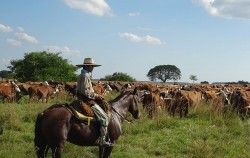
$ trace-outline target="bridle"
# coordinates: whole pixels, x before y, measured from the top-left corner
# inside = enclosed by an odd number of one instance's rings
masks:
[[[131,123],[132,123],[132,120],[130,120],[123,116],[112,106],[111,107],[111,108],[115,113],[126,121],[126,122]],[[137,102],[134,94],[133,96],[133,102],[137,104]]]

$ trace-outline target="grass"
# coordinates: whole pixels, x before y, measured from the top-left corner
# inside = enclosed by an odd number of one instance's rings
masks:
[[[195,110],[190,110],[188,117],[184,118],[172,117],[169,116],[162,110],[155,118],[151,119],[147,118],[145,111],[142,110],[142,117],[138,120],[134,120],[131,124],[124,122],[122,127],[123,131],[122,135],[118,140],[111,154],[111,158],[187,158],[222,158],[231,158],[235,157],[240,158],[246,158],[250,157],[250,139],[249,135],[250,131],[250,121],[241,121],[239,117],[228,107],[225,108],[223,113],[214,113],[210,105],[201,105]],[[33,141],[34,137],[34,124],[37,114],[46,108],[55,103],[55,100],[48,103],[35,103],[27,104],[25,99],[19,104],[14,103],[0,104],[0,122],[4,129],[3,133],[0,137],[0,158],[18,158],[27,157],[31,158],[36,157]],[[98,147],[81,147],[67,142],[63,154],[63,158],[94,158],[98,157]],[[112,99],[117,95],[113,93],[107,96],[108,100]],[[66,99],[60,102],[67,102]]]

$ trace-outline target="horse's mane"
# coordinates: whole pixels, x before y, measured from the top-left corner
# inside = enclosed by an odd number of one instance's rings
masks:
[[[111,106],[112,104],[113,103],[119,100],[126,95],[128,95],[132,93],[134,91],[132,90],[125,90],[127,91],[123,91],[123,92],[118,95],[120,96],[118,96],[113,100],[112,100],[109,102]]]

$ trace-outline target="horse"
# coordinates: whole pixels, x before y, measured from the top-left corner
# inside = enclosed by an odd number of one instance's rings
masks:
[[[76,145],[83,146],[99,146],[99,154],[99,158],[105,158],[109,157],[111,153],[115,143],[118,139],[122,132],[122,123],[129,120],[126,118],[127,112],[131,113],[134,119],[139,119],[140,115],[138,99],[137,90],[136,89],[128,91],[122,93],[113,100],[109,102],[111,108],[110,113],[111,113],[108,128],[108,135],[107,137],[113,145],[109,146],[100,146],[96,142],[99,137],[99,133],[100,124],[91,122],[89,126],[78,119],[74,117],[71,111],[65,107],[65,104],[55,104],[51,106],[42,112],[38,114],[35,124],[35,136],[34,141],[36,152],[38,158],[46,158],[49,149],[53,150],[52,151],[52,158],[61,158],[63,151],[64,146],[67,141]]]

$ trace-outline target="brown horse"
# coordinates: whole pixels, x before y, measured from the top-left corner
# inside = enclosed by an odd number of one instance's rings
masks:
[[[46,157],[49,149],[52,148],[52,158],[60,158],[62,154],[65,142],[67,141],[77,145],[84,146],[98,146],[96,142],[99,136],[99,132],[100,124],[92,123],[88,126],[88,125],[81,122],[73,116],[71,112],[67,109],[65,104],[55,104],[50,107],[42,112],[38,114],[37,119],[35,125],[35,137],[34,141],[37,152],[38,158],[42,158]],[[128,91],[120,94],[120,95],[110,102],[111,108],[111,116],[110,121],[108,127],[108,137],[113,145],[122,133],[121,125],[123,121],[126,120],[126,115],[129,111],[135,119],[139,119],[140,115],[138,104],[138,97],[135,89],[134,91]],[[113,146],[107,147],[103,147],[99,146],[99,157],[102,158],[107,158],[111,153]]]

